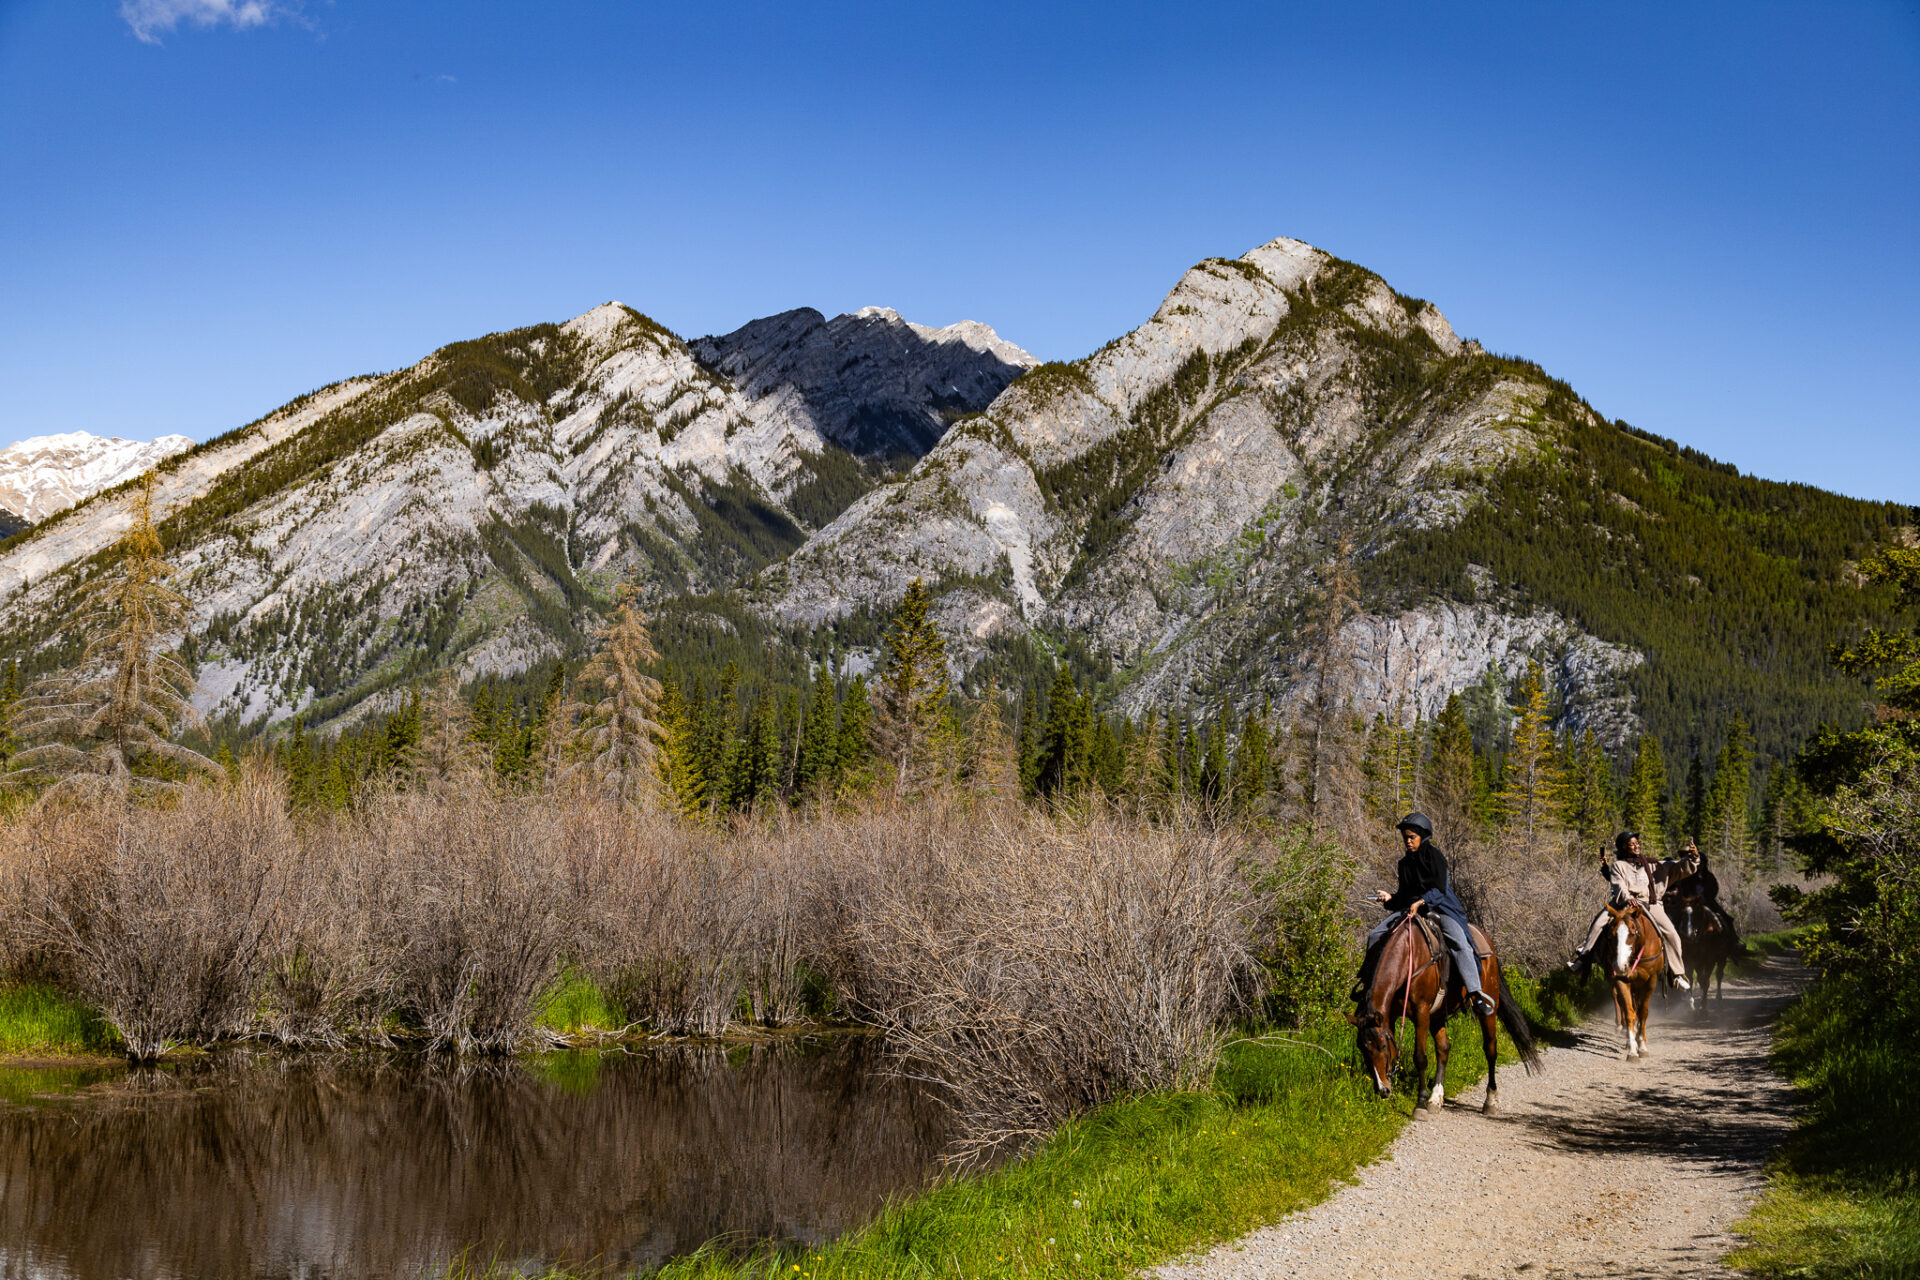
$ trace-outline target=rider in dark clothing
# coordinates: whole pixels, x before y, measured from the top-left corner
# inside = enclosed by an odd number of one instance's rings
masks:
[[[1361,1000],[1371,985],[1380,946],[1401,919],[1401,912],[1428,912],[1437,921],[1473,1009],[1482,1015],[1493,1011],[1493,1002],[1482,990],[1479,962],[1470,940],[1465,909],[1452,891],[1449,867],[1442,851],[1433,843],[1431,823],[1422,813],[1408,814],[1398,825],[1407,850],[1396,866],[1397,886],[1393,895],[1380,890],[1375,896],[1389,915],[1371,930],[1366,941],[1366,957],[1353,998]]]

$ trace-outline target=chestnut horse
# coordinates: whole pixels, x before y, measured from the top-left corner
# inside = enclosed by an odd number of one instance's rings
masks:
[[[1437,952],[1410,916],[1386,938],[1374,968],[1372,982],[1357,1013],[1347,1015],[1357,1029],[1357,1042],[1379,1097],[1388,1098],[1398,1057],[1397,1022],[1406,1016],[1414,1025],[1416,1115],[1442,1107],[1449,1048],[1448,1019],[1467,1005],[1465,990],[1442,943]],[[1495,1011],[1480,1017],[1487,1071],[1484,1114],[1497,1114],[1497,1026],[1504,1026],[1529,1074],[1537,1069],[1539,1059],[1526,1019],[1513,1001],[1489,939],[1476,927],[1471,930],[1475,946],[1482,952],[1481,973],[1483,990],[1497,994]],[[1438,1061],[1430,1095],[1427,1091],[1428,1036],[1432,1036]]]
[[[1665,949],[1649,914],[1637,902],[1618,907],[1610,902],[1605,908],[1609,922],[1594,950],[1614,996],[1617,1024],[1626,1030],[1627,1044],[1625,1057],[1630,1060],[1645,1056],[1647,1008],[1651,992],[1666,968]]]

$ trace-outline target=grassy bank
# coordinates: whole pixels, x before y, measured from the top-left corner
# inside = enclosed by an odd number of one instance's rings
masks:
[[[18,982],[0,986],[0,1056],[40,1058],[88,1057],[123,1054],[124,1046],[96,1009],[46,983]]]
[[[1730,1257],[1733,1264],[1767,1279],[1920,1278],[1920,1095],[1913,1084],[1920,1075],[1920,1049],[1876,1022],[1868,995],[1830,981],[1813,987],[1784,1012],[1776,1032],[1775,1063],[1806,1095],[1807,1115],[1777,1160],[1766,1192],[1739,1229],[1753,1242]]]

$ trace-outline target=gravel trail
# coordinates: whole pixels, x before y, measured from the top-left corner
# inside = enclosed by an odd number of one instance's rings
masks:
[[[1648,1056],[1628,1063],[1609,1008],[1597,1014],[1563,1046],[1546,1050],[1541,1075],[1502,1065],[1499,1117],[1481,1116],[1482,1086],[1475,1085],[1438,1115],[1410,1123],[1386,1154],[1323,1204],[1196,1258],[1182,1259],[1153,1273],[1164,1280],[1264,1280],[1291,1277],[1415,1280],[1574,1277],[1725,1277],[1733,1274],[1718,1261],[1739,1242],[1727,1232],[1761,1187],[1764,1160],[1793,1124],[1793,1091],[1767,1065],[1771,1019],[1804,982],[1805,972],[1792,960],[1774,956],[1754,975],[1733,983],[1704,1019],[1691,1013],[1681,993],[1653,1001]],[[1455,1052],[1479,1053],[1478,1036],[1455,1044]]]

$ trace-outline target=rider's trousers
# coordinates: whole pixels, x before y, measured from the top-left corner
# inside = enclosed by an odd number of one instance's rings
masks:
[[[1427,913],[1439,923],[1455,968],[1460,975],[1469,998],[1482,991],[1480,967],[1464,924],[1448,912],[1435,910]],[[1371,953],[1373,948],[1404,918],[1397,913],[1385,918],[1370,931],[1366,941],[1366,952]]]
[[[1666,950],[1668,971],[1677,976],[1684,976],[1685,970],[1681,941],[1675,927],[1661,905],[1641,902],[1653,922]],[[1596,916],[1586,940],[1580,949],[1582,953],[1589,952],[1599,940],[1608,920],[1607,912],[1603,911]]]

